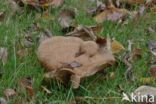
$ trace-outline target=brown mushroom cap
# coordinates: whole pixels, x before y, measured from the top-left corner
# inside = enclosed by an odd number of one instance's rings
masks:
[[[67,37],[59,36],[55,36],[53,37],[48,39],[42,42],[39,47],[37,51],[37,55],[39,60],[43,65],[46,69],[46,71],[51,72],[50,74],[52,74],[51,76],[58,80],[63,81],[61,82],[67,81],[71,81],[73,88],[78,88],[80,83],[81,79],[94,74],[100,70],[101,70],[105,67],[104,66],[115,60],[114,57],[111,52],[104,48],[102,49],[98,46],[96,42],[92,41],[83,41],[82,39],[75,37]],[[73,67],[67,67],[64,65],[70,65]],[[79,54],[77,57],[77,53],[81,53],[83,54]],[[73,64],[74,61],[74,66]]]
[[[58,69],[62,67],[63,63],[69,63],[74,61],[76,53],[80,50],[80,46],[82,43],[84,41],[79,38],[74,37],[70,37],[56,36],[57,37],[53,37],[42,42],[39,47],[37,53],[38,58],[41,63],[45,66],[47,71],[57,70]]]

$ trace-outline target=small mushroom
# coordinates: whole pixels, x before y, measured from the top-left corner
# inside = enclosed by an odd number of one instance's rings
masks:
[[[81,79],[93,75],[97,72],[101,70],[108,64],[115,61],[114,57],[110,51],[105,48],[101,49],[95,41],[84,41],[81,39],[77,37],[67,37],[59,36],[55,36],[53,37],[48,39],[42,42],[41,43],[38,49],[37,53],[39,61],[40,61],[45,68],[48,73],[50,73],[50,77],[65,83],[71,81],[72,87],[76,89],[77,88],[79,87]]]

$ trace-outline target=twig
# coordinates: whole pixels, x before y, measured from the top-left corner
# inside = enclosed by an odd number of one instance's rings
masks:
[[[75,36],[79,37],[80,36],[84,33],[86,33],[91,37],[93,41],[96,41],[97,37],[94,33],[91,27],[89,27],[81,25],[82,26],[77,27],[74,31],[71,32],[66,34],[66,36]]]
[[[97,39],[97,38],[92,29],[85,26],[82,26],[82,28],[87,34],[88,32],[88,34],[93,40],[94,41],[98,40]]]

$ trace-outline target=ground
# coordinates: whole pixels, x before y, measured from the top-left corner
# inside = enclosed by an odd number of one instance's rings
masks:
[[[16,53],[15,42],[25,28],[29,27],[32,23],[37,22],[43,27],[49,28],[55,35],[64,35],[60,31],[60,27],[58,23],[55,19],[51,20],[43,18],[37,20],[34,14],[41,13],[35,10],[26,10],[27,7],[25,7],[25,12],[21,14],[20,13],[13,16],[9,14],[11,14],[11,10],[6,6],[4,1],[4,3],[0,3],[0,10],[5,10],[8,12],[6,17],[4,21],[0,22],[0,46],[8,47],[9,58],[6,64],[4,65],[0,62],[0,71],[4,73],[0,77],[0,97],[3,96],[4,89],[9,88],[15,88],[18,93],[21,89],[18,85],[18,80],[23,77],[29,76],[33,78],[33,87],[35,93],[33,97],[29,96],[28,94],[23,92],[19,92],[20,94],[15,97],[9,99],[9,104],[16,100],[25,98],[30,101],[30,104],[66,104],[70,101],[76,96],[88,96],[94,98],[88,99],[84,99],[78,103],[85,104],[127,104],[128,102],[121,101],[122,92],[118,90],[120,90],[119,86],[123,86],[122,87],[123,92],[128,93],[132,92],[134,89],[146,83],[139,82],[141,78],[149,76],[148,71],[149,67],[148,60],[150,60],[151,54],[147,46],[147,41],[151,39],[156,39],[153,34],[156,34],[156,33],[150,34],[147,33],[148,28],[152,26],[156,26],[156,15],[149,12],[142,16],[141,16],[135,20],[128,20],[128,23],[125,25],[108,21],[102,23],[103,27],[103,31],[98,35],[105,36],[109,34],[124,45],[127,49],[129,38],[136,42],[135,43],[134,47],[142,49],[142,56],[140,59],[134,60],[133,65],[133,69],[134,75],[137,79],[134,81],[126,81],[124,74],[126,67],[121,61],[117,61],[117,65],[112,66],[105,69],[107,73],[106,75],[103,73],[99,73],[91,77],[87,78],[83,80],[79,89],[75,90],[69,87],[65,87],[59,83],[55,81],[51,81],[51,82],[48,88],[53,94],[47,94],[39,90],[42,83],[43,77],[43,68],[40,64],[37,59],[36,52],[37,46],[34,46],[33,50],[29,54],[22,58],[17,57]],[[66,0],[66,1],[63,7],[66,8],[77,8],[76,18],[75,22],[78,24],[89,25],[95,25],[96,23],[93,18],[86,14],[84,9],[87,5],[91,6],[90,4],[84,1],[80,0]],[[49,7],[49,13],[54,17],[58,15],[60,8],[54,9]],[[105,77],[112,73],[116,73],[115,74],[114,78]],[[156,86],[156,83],[151,82],[147,85]]]

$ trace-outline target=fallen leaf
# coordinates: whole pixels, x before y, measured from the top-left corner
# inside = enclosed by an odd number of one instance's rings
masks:
[[[133,4],[144,4],[146,0],[120,0],[121,3],[127,3],[132,5]]]
[[[145,5],[150,6],[150,7],[156,4],[156,1],[154,0],[146,0]]]
[[[65,28],[69,28],[70,27],[72,23],[74,18],[75,18],[75,12],[71,10],[67,9],[62,10],[59,14],[58,19],[58,21],[60,25],[63,29]]]
[[[25,38],[21,40],[21,45],[22,43],[23,47],[27,48],[31,47],[34,43],[32,39],[33,38],[29,36],[25,36],[27,37],[23,37]]]
[[[154,5],[151,9],[150,7],[151,11],[156,12],[156,5]]]
[[[53,0],[52,3],[53,6],[57,7],[61,6],[64,2],[64,0]]]
[[[96,41],[96,43],[103,47],[104,45],[105,47],[107,43],[107,39],[102,37],[98,37]]]
[[[97,39],[96,33],[98,33],[102,31],[102,26],[101,25],[91,26],[85,26],[81,25],[77,27],[74,29],[75,30],[64,35],[67,36],[71,36],[78,37],[84,40],[92,40],[96,41]]]
[[[95,8],[91,8],[87,10],[87,13],[93,16],[101,12],[102,10],[103,12],[106,8],[106,5],[102,2],[98,0],[96,0],[97,2],[96,3],[97,7]]]
[[[0,47],[0,61],[1,59],[4,65],[7,61],[8,57],[8,52],[7,48],[3,47]]]
[[[26,86],[26,89],[29,95],[32,96],[34,95],[34,91],[32,86]]]
[[[50,6],[57,7],[61,6],[64,2],[64,0],[38,0],[40,1],[36,0],[38,1],[34,0],[20,0],[25,4],[30,5],[34,7],[46,7]]]
[[[138,48],[134,48],[132,51],[133,56],[131,57],[136,58],[140,58],[142,55],[141,51],[142,53],[142,49]]]
[[[152,66],[151,67],[149,70],[150,75],[154,77],[156,76],[156,66],[154,65]]]
[[[49,29],[45,29],[40,33],[39,38],[39,43],[40,43],[47,39],[52,37],[53,36],[51,31]]]
[[[75,26],[70,26],[66,28],[63,28],[61,31],[65,34],[69,33],[70,32],[75,30]]]
[[[35,95],[34,94],[34,91],[32,85],[32,78],[30,77],[26,77],[24,78],[23,78],[19,80],[19,85],[21,86],[21,90],[22,88],[24,91],[28,91],[26,92],[31,96]]]
[[[129,6],[138,5],[146,5],[144,6],[150,8],[154,6],[155,6],[156,2],[155,0],[120,0],[120,3],[125,4],[123,5],[128,4]]]
[[[125,49],[123,45],[119,42],[114,39],[111,44],[112,52],[115,53],[119,53],[120,51]]]
[[[114,7],[109,7],[102,12],[96,15],[94,18],[97,23],[101,23],[106,20],[114,21],[123,20],[125,16],[129,13],[126,9],[122,9],[116,8],[113,6]]]
[[[136,19],[144,14],[145,10],[146,9],[144,5],[141,5],[139,8],[139,10],[130,12],[130,15],[132,19]]]
[[[0,104],[7,104],[7,102],[4,98],[0,97]]]
[[[30,36],[32,32],[37,31],[41,29],[40,24],[36,23],[34,23],[30,26],[29,26],[25,29],[24,30],[24,35],[29,36]]]
[[[7,98],[15,95],[16,93],[17,92],[13,89],[5,89],[3,93],[4,93],[4,94]]]
[[[25,29],[24,30],[24,31],[21,38],[20,39],[20,43],[21,41],[20,45],[21,43],[22,47],[27,48],[29,48],[34,45],[35,40],[33,39],[34,35],[32,34],[37,33],[39,33],[37,32],[41,29],[39,24],[37,23],[33,23],[33,24]],[[37,38],[36,35],[35,37]]]

